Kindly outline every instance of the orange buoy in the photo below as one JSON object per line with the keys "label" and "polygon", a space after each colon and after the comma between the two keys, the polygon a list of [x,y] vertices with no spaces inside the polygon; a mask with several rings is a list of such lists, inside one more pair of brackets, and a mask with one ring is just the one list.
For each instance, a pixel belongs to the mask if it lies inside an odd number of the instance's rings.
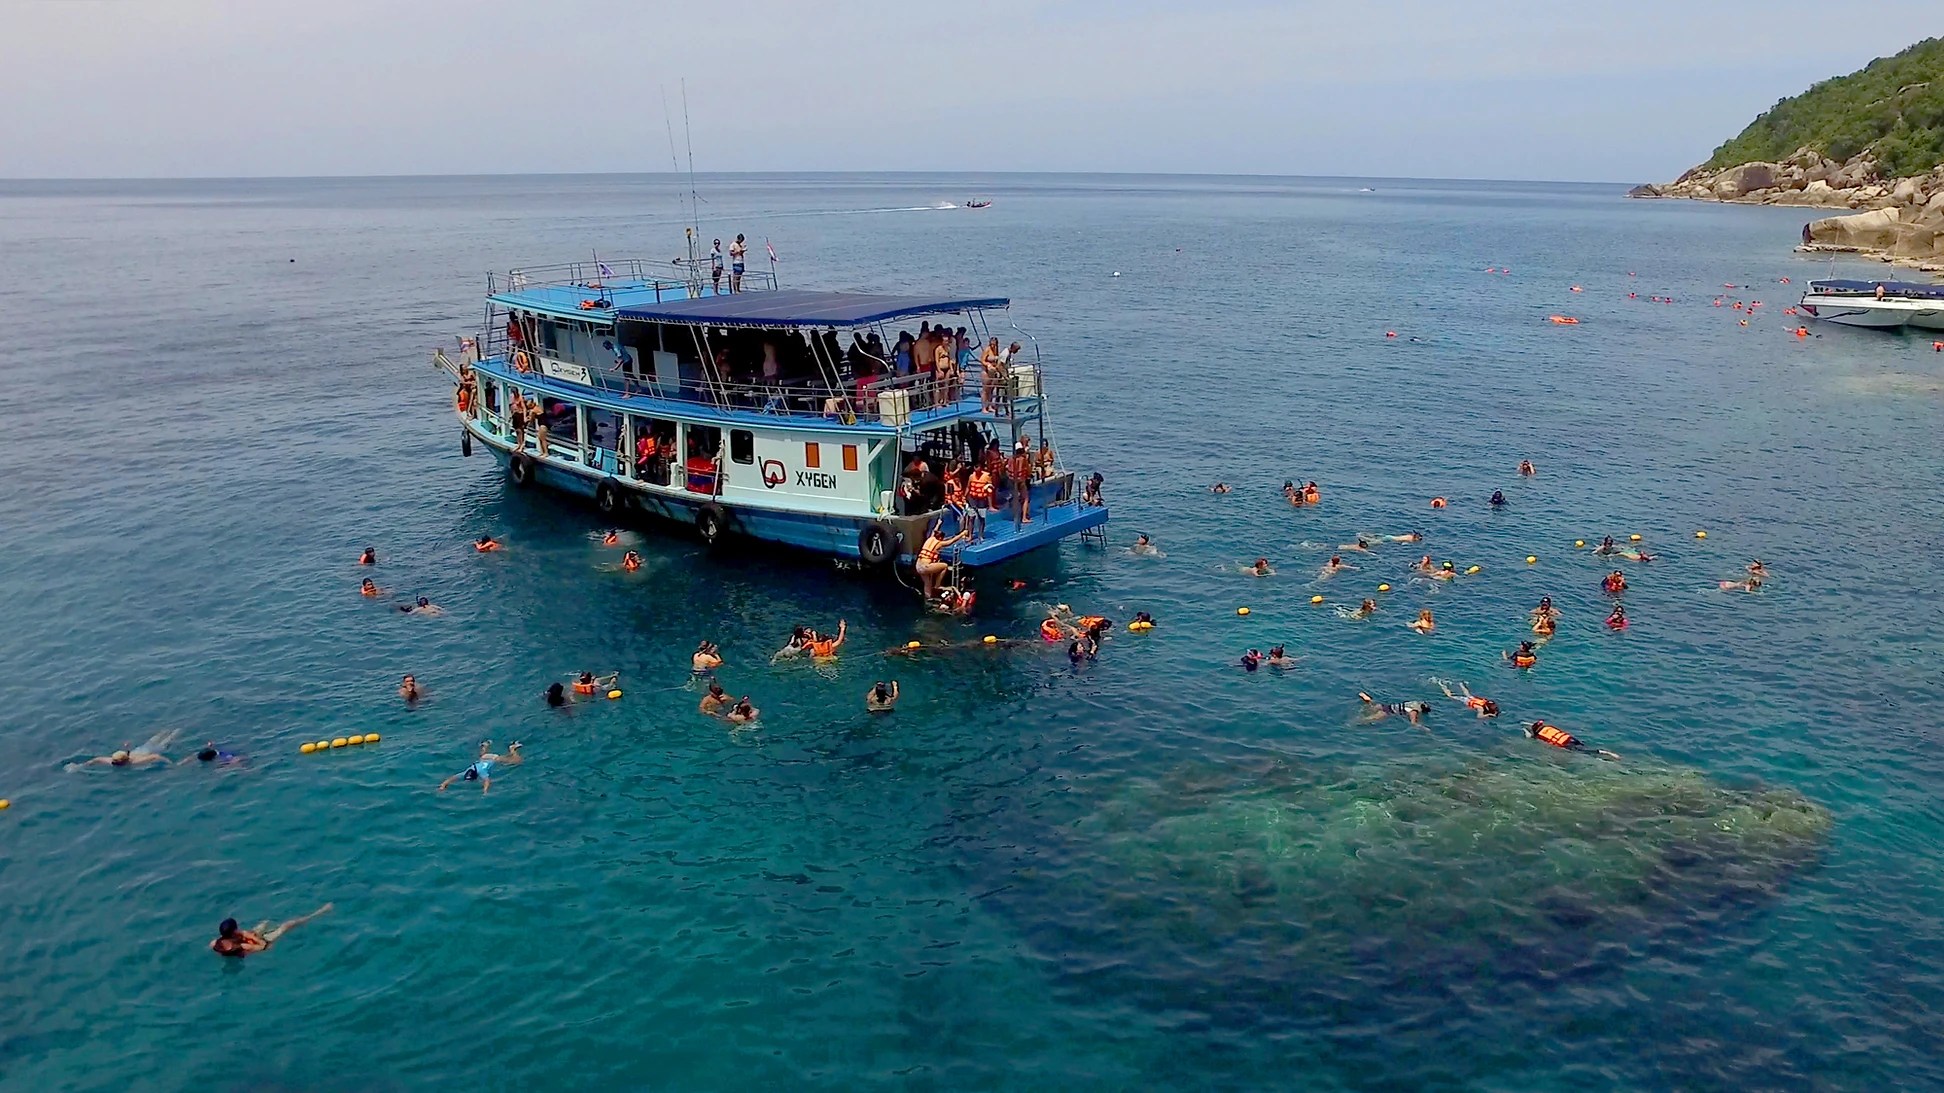
{"label": "orange buoy", "polygon": [[1552,315],[1548,317],[1550,322],[1557,325],[1576,325],[1581,321],[1574,317],[1559,315]]}

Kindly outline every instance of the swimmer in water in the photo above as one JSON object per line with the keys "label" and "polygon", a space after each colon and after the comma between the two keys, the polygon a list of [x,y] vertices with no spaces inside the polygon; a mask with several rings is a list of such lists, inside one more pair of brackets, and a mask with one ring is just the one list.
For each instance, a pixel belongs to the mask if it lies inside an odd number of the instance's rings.
{"label": "swimmer in water", "polygon": [[1536,468],[1530,460],[1522,460],[1519,465],[1518,472],[1522,477],[1530,477],[1536,475]]}
{"label": "swimmer in water", "polygon": [[380,596],[383,592],[370,577],[362,580],[360,588],[361,595],[368,598],[374,598]]}
{"label": "swimmer in water", "polygon": [[1428,554],[1421,557],[1418,562],[1414,564],[1413,569],[1421,575],[1434,575],[1437,570],[1433,558]]}
{"label": "swimmer in water", "polygon": [[544,701],[549,707],[558,708],[568,706],[571,702],[567,695],[563,684],[556,682],[549,685],[544,694]]}
{"label": "swimmer in water", "polygon": [[482,535],[473,544],[475,551],[481,553],[487,553],[501,549],[501,544],[488,535]]}
{"label": "swimmer in water", "polygon": [[1317,483],[1312,480],[1307,482],[1304,488],[1305,502],[1309,505],[1317,505],[1320,501],[1320,490]]}
{"label": "swimmer in water", "polygon": [[1495,701],[1472,694],[1464,682],[1459,683],[1459,693],[1454,694],[1443,681],[1437,681],[1440,688],[1447,698],[1463,703],[1469,709],[1475,711],[1477,717],[1481,719],[1498,717],[1500,710]]}
{"label": "swimmer in water", "polygon": [[719,682],[713,681],[709,685],[707,691],[700,701],[699,708],[700,712],[709,715],[716,715],[719,709],[732,704],[732,700]]}
{"label": "swimmer in water", "polygon": [[794,626],[792,633],[785,646],[772,655],[772,663],[781,658],[799,655],[807,650],[810,643],[817,638],[816,632],[802,625]]}
{"label": "swimmer in water", "polygon": [[1522,641],[1518,649],[1512,652],[1503,652],[1502,657],[1510,662],[1517,668],[1530,668],[1536,665],[1537,659],[1536,650],[1532,641]]}
{"label": "swimmer in water", "polygon": [[1420,725],[1421,721],[1430,711],[1429,704],[1419,700],[1411,700],[1400,703],[1379,703],[1365,692],[1359,692],[1359,697],[1366,707],[1360,719],[1360,723],[1373,723],[1390,716],[1405,716],[1413,726]]}
{"label": "swimmer in water", "polygon": [[241,958],[249,954],[264,952],[290,930],[332,910],[334,903],[326,903],[310,914],[289,920],[272,927],[267,919],[251,930],[241,930],[235,918],[227,918],[219,924],[219,936],[211,942],[209,948],[220,955]]}
{"label": "swimmer in water", "polygon": [[889,712],[894,708],[899,696],[899,687],[897,681],[893,680],[888,685],[882,681],[875,682],[871,689],[867,691],[865,698],[865,706],[868,712]]}
{"label": "swimmer in water", "polygon": [[1269,667],[1281,670],[1288,670],[1295,666],[1297,660],[1286,655],[1285,646],[1280,644],[1272,647],[1268,652],[1265,662]]}
{"label": "swimmer in water", "polygon": [[409,704],[416,703],[423,695],[423,691],[416,682],[414,675],[406,674],[402,678],[398,691],[399,695]]}
{"label": "swimmer in water", "polygon": [[1618,594],[1626,591],[1628,586],[1624,574],[1620,571],[1616,570],[1609,573],[1602,581],[1602,590],[1608,594]]}
{"label": "swimmer in water", "polygon": [[835,657],[839,648],[845,643],[847,632],[847,622],[841,619],[839,629],[834,638],[816,634],[806,648],[812,659],[827,660]]}
{"label": "swimmer in water", "polygon": [[620,544],[620,535],[617,529],[609,529],[603,536],[601,541],[603,546],[613,547]]}
{"label": "swimmer in water", "polygon": [[209,741],[195,755],[180,762],[185,765],[191,762],[212,763],[219,766],[230,766],[240,764],[244,757],[239,754],[218,748],[214,741]]}
{"label": "swimmer in water", "polygon": [[1446,561],[1431,575],[1433,580],[1449,581],[1454,580],[1457,574],[1454,562]]}
{"label": "swimmer in water", "polygon": [[1159,556],[1160,552],[1147,534],[1139,534],[1131,548],[1131,552],[1138,555]]}
{"label": "swimmer in water", "polygon": [[630,550],[625,553],[621,566],[624,571],[632,572],[640,570],[642,566],[642,560],[637,552]]}
{"label": "swimmer in water", "polygon": [[588,671],[582,671],[574,680],[572,686],[573,693],[578,696],[591,697],[612,688],[618,681],[618,673],[598,677]]}
{"label": "swimmer in water", "polygon": [[1414,530],[1408,533],[1381,537],[1386,541],[1397,543],[1420,542],[1424,537],[1422,533]]}
{"label": "swimmer in water", "polygon": [[1558,613],[1549,595],[1542,597],[1538,604],[1530,613],[1531,617],[1535,619],[1544,618],[1557,621]]}
{"label": "swimmer in water", "polygon": [[492,771],[495,766],[514,767],[524,761],[520,753],[522,746],[517,740],[509,746],[509,751],[503,755],[490,752],[491,740],[480,743],[478,759],[462,771],[443,780],[437,790],[443,793],[454,780],[479,781],[483,794],[489,791]]}
{"label": "swimmer in water", "polygon": [[1539,720],[1536,720],[1523,728],[1525,735],[1529,738],[1535,739],[1552,746],[1571,751],[1589,751],[1603,758],[1617,760],[1621,757],[1617,754],[1603,749],[1590,749],[1570,733]]}
{"label": "swimmer in water", "polygon": [[748,696],[742,696],[724,717],[731,723],[744,724],[753,722],[759,718],[759,710],[751,705]]}
{"label": "swimmer in water", "polygon": [[359,565],[364,566],[375,565],[377,561],[375,552],[375,548],[368,546],[363,551],[359,559]]}
{"label": "swimmer in water", "polygon": [[1258,650],[1251,648],[1240,659],[1240,665],[1247,672],[1256,672],[1263,659],[1262,655]]}
{"label": "swimmer in water", "polygon": [[713,672],[723,664],[723,660],[715,643],[704,639],[698,646],[691,659],[692,675],[702,675]]}
{"label": "swimmer in water", "polygon": [[1378,610],[1378,606],[1374,598],[1365,598],[1355,611],[1351,613],[1350,617],[1358,619],[1367,619],[1373,616]]}
{"label": "swimmer in water", "polygon": [[1605,556],[1619,553],[1620,549],[1611,536],[1607,536],[1603,540],[1599,547],[1595,549],[1595,554],[1601,556]]}
{"label": "swimmer in water", "polygon": [[1629,624],[1623,605],[1616,603],[1612,611],[1605,620],[1604,625],[1611,630],[1619,630],[1627,628]]}
{"label": "swimmer in water", "polygon": [[1351,551],[1365,553],[1372,553],[1372,541],[1360,536],[1351,544],[1340,544],[1337,549],[1341,551]]}
{"label": "swimmer in water", "polygon": [[1436,630],[1436,624],[1431,610],[1427,608],[1420,610],[1418,617],[1405,625],[1421,634],[1429,634]]}
{"label": "swimmer in water", "polygon": [[1489,501],[1490,507],[1499,508],[1506,506],[1507,502],[1502,490],[1494,490]]}
{"label": "swimmer in water", "polygon": [[165,730],[154,735],[140,746],[131,748],[128,744],[106,756],[97,756],[79,764],[70,764],[68,770],[75,770],[83,767],[104,766],[133,769],[157,764],[168,765],[172,762],[161,752],[162,748],[168,747],[179,734],[179,730]]}
{"label": "swimmer in water", "polygon": [[963,590],[951,585],[940,586],[937,597],[930,606],[933,611],[950,616],[961,617],[969,616],[977,595],[969,590]]}
{"label": "swimmer in water", "polygon": [[1294,507],[1303,507],[1306,503],[1305,495],[1302,489],[1296,486],[1293,480],[1286,480],[1283,489],[1283,494],[1287,502]]}
{"label": "swimmer in water", "polygon": [[1655,561],[1657,556],[1649,553],[1645,550],[1633,549],[1622,549],[1616,552],[1618,556],[1630,561],[1645,563]]}
{"label": "swimmer in water", "polygon": [[1218,482],[1210,487],[1210,492],[1216,494],[1227,494],[1232,492],[1231,487],[1223,482]]}
{"label": "swimmer in water", "polygon": [[1745,570],[1750,576],[1762,579],[1768,578],[1768,572],[1764,563],[1759,559],[1755,559],[1745,567]]}
{"label": "swimmer in water", "polygon": [[1353,570],[1359,568],[1343,562],[1340,555],[1333,555],[1319,570],[1318,579],[1331,577],[1342,571]]}
{"label": "swimmer in water", "polygon": [[1531,632],[1542,638],[1549,638],[1556,633],[1556,621],[1555,616],[1548,614],[1536,614],[1532,617]]}
{"label": "swimmer in water", "polygon": [[1087,636],[1082,635],[1069,643],[1067,653],[1070,663],[1077,667],[1089,660],[1094,659],[1098,651],[1097,643],[1090,644]]}
{"label": "swimmer in water", "polygon": [[1752,574],[1746,579],[1738,581],[1729,581],[1725,580],[1717,582],[1720,590],[1738,590],[1752,593],[1761,589],[1763,585],[1762,579],[1758,576]]}
{"label": "swimmer in water", "polygon": [[1245,574],[1258,577],[1263,577],[1274,575],[1275,571],[1270,565],[1267,559],[1259,557],[1250,565],[1242,569]]}
{"label": "swimmer in water", "polygon": [[419,596],[412,605],[399,605],[399,610],[403,613],[435,616],[443,613],[442,609],[433,604],[427,597]]}

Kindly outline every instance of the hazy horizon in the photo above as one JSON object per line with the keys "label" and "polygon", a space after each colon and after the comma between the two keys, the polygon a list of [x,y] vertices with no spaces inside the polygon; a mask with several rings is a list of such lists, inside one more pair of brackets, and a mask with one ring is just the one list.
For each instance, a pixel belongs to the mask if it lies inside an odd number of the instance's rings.
{"label": "hazy horizon", "polygon": [[102,180],[664,173],[689,161],[709,173],[904,173],[923,163],[950,164],[949,173],[1158,174],[1631,183],[1666,180],[1702,160],[1775,101],[1912,44],[1902,20],[1862,20],[1837,35],[1802,35],[1828,8],[1802,0],[1706,5],[1640,0],[1623,8],[1567,11],[1533,0],[1507,0],[1477,12],[1424,0],[1396,0],[1353,7],[1316,1],[1216,0],[1188,13],[1154,0],[994,0],[969,19],[963,9],[859,0],[836,13],[769,0],[705,9],[600,0],[563,0],[544,6],[497,0],[346,0],[327,6],[281,0],[11,0],[0,50],[0,90],[15,107],[0,117],[0,179]]}

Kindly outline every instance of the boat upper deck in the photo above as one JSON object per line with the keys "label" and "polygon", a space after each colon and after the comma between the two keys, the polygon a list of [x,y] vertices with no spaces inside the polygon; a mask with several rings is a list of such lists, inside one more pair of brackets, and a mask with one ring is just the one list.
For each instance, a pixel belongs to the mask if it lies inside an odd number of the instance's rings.
{"label": "boat upper deck", "polygon": [[711,296],[745,295],[775,290],[775,277],[769,273],[743,273],[738,290],[732,294],[728,277],[713,279],[686,258],[661,264],[639,259],[618,259],[509,270],[506,274],[488,273],[488,301],[503,308],[558,317],[613,322],[619,309]]}

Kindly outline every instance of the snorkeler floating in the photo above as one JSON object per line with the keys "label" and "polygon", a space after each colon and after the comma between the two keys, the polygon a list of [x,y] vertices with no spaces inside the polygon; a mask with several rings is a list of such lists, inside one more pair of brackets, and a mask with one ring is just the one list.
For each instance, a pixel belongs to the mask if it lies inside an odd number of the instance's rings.
{"label": "snorkeler floating", "polygon": [[1557,727],[1536,719],[1524,728],[1525,735],[1548,745],[1570,751],[1587,751],[1606,759],[1617,760],[1621,757],[1616,753],[1601,749],[1591,749],[1571,734]]}
{"label": "snorkeler floating", "polygon": [[1413,725],[1420,725],[1422,720],[1430,711],[1429,704],[1420,700],[1409,700],[1399,703],[1379,702],[1366,693],[1360,691],[1358,696],[1364,705],[1364,711],[1359,719],[1360,723],[1373,723],[1391,716],[1403,716]]}
{"label": "snorkeler floating", "polygon": [[133,747],[125,743],[122,748],[104,756],[98,756],[77,764],[69,764],[70,771],[88,767],[103,766],[134,769],[155,765],[168,766],[172,761],[160,750],[169,746],[179,734],[179,730],[165,730],[155,734],[140,746]]}
{"label": "snorkeler floating", "polygon": [[497,754],[490,752],[491,741],[482,741],[477,759],[460,773],[448,777],[438,785],[438,792],[444,792],[450,784],[456,781],[479,781],[483,795],[489,790],[492,772],[496,765],[510,768],[524,762],[521,753],[522,745],[516,741],[510,744],[507,754]]}
{"label": "snorkeler floating", "polygon": [[1465,682],[1459,681],[1459,693],[1454,694],[1444,681],[1435,681],[1447,698],[1460,702],[1468,709],[1475,711],[1477,717],[1481,719],[1498,717],[1500,712],[1498,704],[1493,700],[1472,694]]}
{"label": "snorkeler floating", "polygon": [[219,923],[219,936],[210,943],[209,948],[220,955],[241,958],[249,954],[264,952],[289,931],[334,909],[334,903],[326,903],[310,914],[289,920],[272,927],[267,919],[251,930],[240,929],[235,918],[228,918]]}

